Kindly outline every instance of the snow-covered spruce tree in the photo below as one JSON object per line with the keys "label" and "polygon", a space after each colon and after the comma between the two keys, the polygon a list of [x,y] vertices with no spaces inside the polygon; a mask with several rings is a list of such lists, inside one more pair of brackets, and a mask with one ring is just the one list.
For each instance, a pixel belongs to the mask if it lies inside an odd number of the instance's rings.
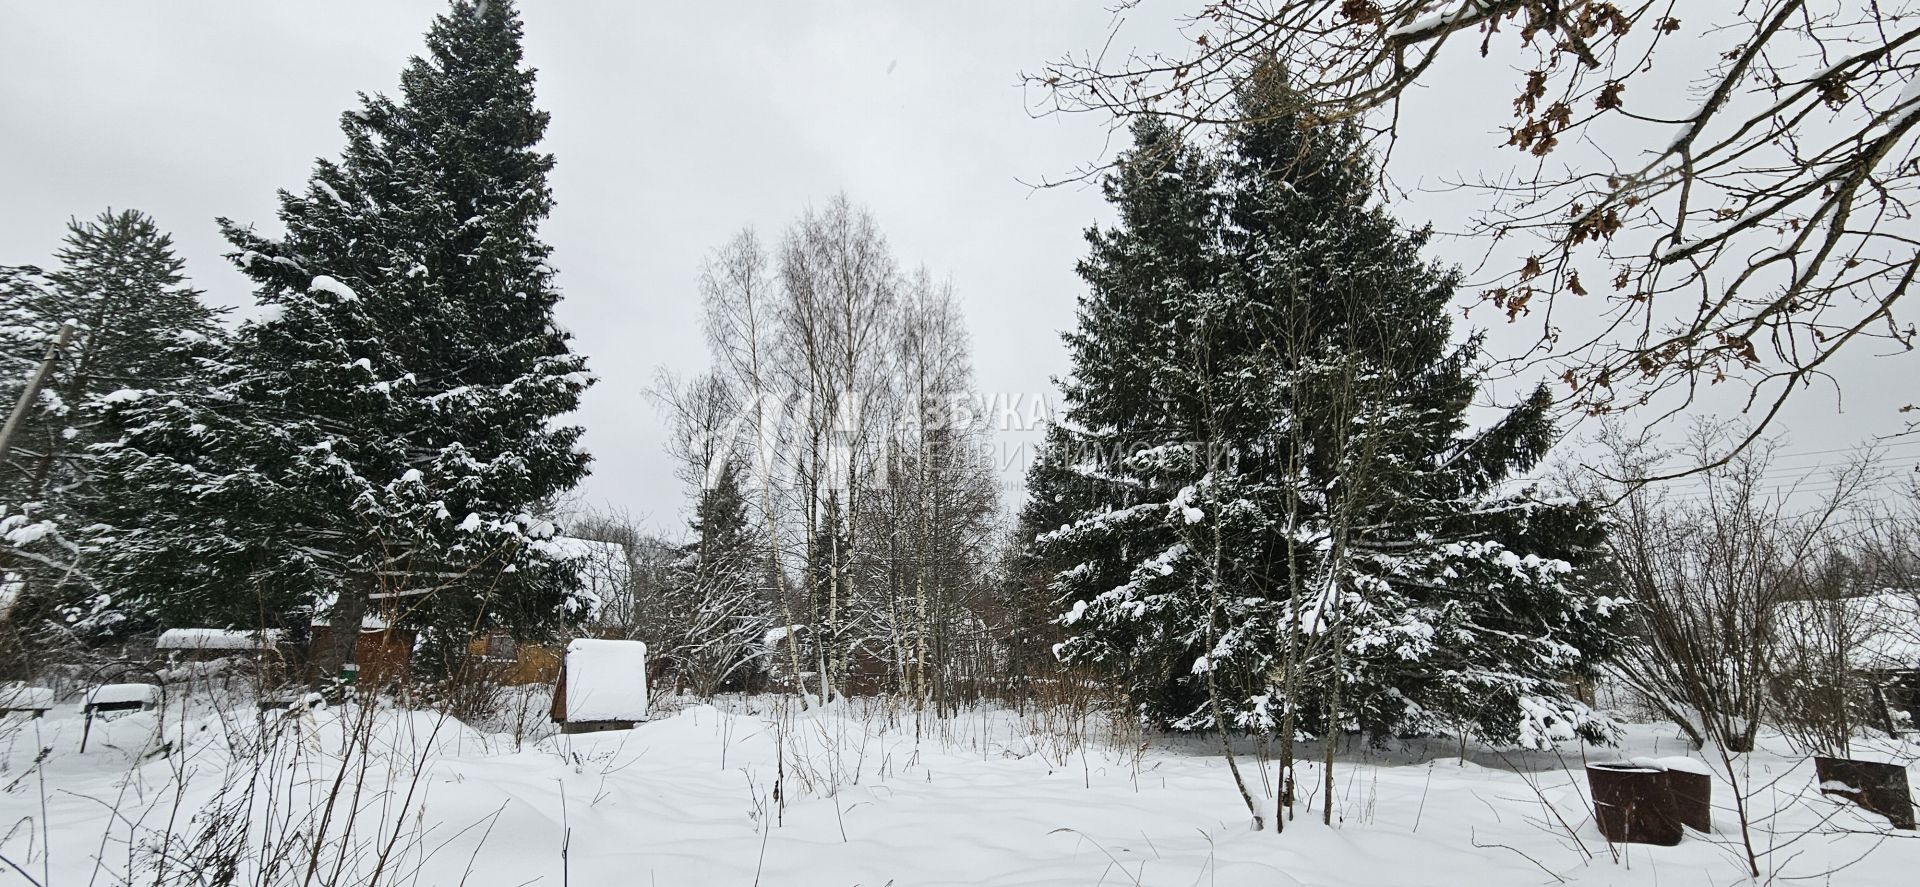
{"label": "snow-covered spruce tree", "polygon": [[1596,739],[1603,728],[1572,696],[1566,680],[1591,670],[1615,645],[1610,601],[1592,592],[1582,573],[1595,566],[1602,524],[1590,505],[1498,493],[1499,484],[1540,460],[1552,438],[1548,396],[1539,390],[1490,426],[1471,430],[1463,417],[1481,382],[1474,370],[1478,338],[1455,339],[1447,314],[1457,275],[1419,257],[1423,236],[1402,230],[1374,199],[1372,172],[1351,128],[1311,124],[1291,109],[1279,75],[1262,71],[1241,92],[1253,118],[1214,157],[1179,143],[1172,128],[1149,117],[1135,127],[1135,146],[1104,184],[1121,222],[1090,232],[1077,330],[1067,335],[1074,370],[1063,386],[1068,411],[1031,483],[1028,526],[1061,522],[1035,537],[1032,561],[1049,571],[1068,637],[1058,650],[1063,661],[1109,673],[1132,693],[1147,718],[1176,727],[1283,731],[1466,729],[1494,742],[1534,742],[1571,730]]}
{"label": "snow-covered spruce tree", "polygon": [[[427,53],[405,68],[398,100],[374,94],[341,120],[348,144],[339,162],[320,160],[303,193],[279,196],[285,235],[274,239],[222,219],[238,267],[255,281],[264,316],[239,328],[231,349],[209,359],[214,382],[201,390],[145,396],[122,405],[125,439],[108,455],[126,490],[110,547],[111,578],[123,593],[173,619],[244,626],[303,622],[311,614],[356,627],[372,600],[453,642],[464,632],[500,626],[525,634],[578,610],[576,571],[548,543],[556,528],[540,516],[543,503],[577,484],[590,458],[575,448],[582,430],[553,421],[576,406],[590,379],[551,315],[559,296],[537,226],[554,204],[547,180],[553,157],[537,150],[549,118],[534,107],[534,72],[521,64],[521,24],[511,2],[454,3],[427,32]],[[336,631],[322,669],[351,657],[350,631]]]}
{"label": "snow-covered spruce tree", "polygon": [[693,539],[680,550],[680,557],[669,574],[664,603],[666,646],[661,652],[671,658],[684,686],[701,696],[709,696],[743,673],[759,655],[764,637],[775,623],[772,585],[750,515],[748,494],[741,484],[742,467],[738,461],[728,455],[713,468],[710,481],[697,491],[693,519],[688,523]]}
{"label": "snow-covered spruce tree", "polygon": [[[1029,469],[1021,526],[1037,534],[1024,561],[1052,577],[1048,588],[1058,604],[1074,607],[1066,618],[1072,640],[1055,649],[1068,664],[1090,666],[1129,690],[1150,720],[1169,723],[1202,707],[1189,668],[1205,645],[1191,633],[1201,617],[1190,594],[1176,580],[1149,591],[1139,583],[1172,575],[1165,558],[1185,553],[1165,508],[1175,491],[1132,464],[1160,452],[1167,441],[1187,442],[1192,436],[1166,382],[1187,347],[1174,333],[1175,319],[1192,293],[1220,277],[1219,214],[1214,166],[1197,152],[1183,149],[1170,129],[1154,118],[1134,124],[1134,144],[1102,186],[1121,218],[1116,229],[1088,231],[1090,255],[1077,266],[1089,289],[1078,300],[1078,328],[1065,334],[1074,370],[1062,383],[1066,421],[1050,426],[1040,458]],[[1103,600],[1117,605],[1102,619]],[[1086,631],[1097,623],[1108,630],[1095,635]],[[1093,604],[1095,622],[1082,620]]]}
{"label": "snow-covered spruce tree", "polygon": [[1051,678],[1060,664],[1054,649],[1064,638],[1052,586],[1055,572],[1086,561],[1069,547],[1034,544],[1040,536],[1069,526],[1104,492],[1094,480],[1075,471],[1082,463],[1074,457],[1079,437],[1057,422],[1043,426],[1044,437],[1026,471],[1021,505],[1015,516],[1003,554],[1001,597],[1009,622],[1007,669],[1010,681],[1020,692],[1031,692],[1034,680]]}
{"label": "snow-covered spruce tree", "polygon": [[88,597],[82,551],[73,537],[93,521],[83,500],[97,473],[91,447],[114,437],[105,427],[105,396],[123,388],[176,385],[194,372],[179,346],[220,336],[219,316],[188,283],[170,236],[139,210],[106,211],[90,221],[73,220],[51,271],[28,266],[0,268],[0,401],[10,410],[62,323],[73,319],[78,325],[12,444],[0,473],[0,566],[24,579],[12,612],[26,619],[46,618],[73,596]]}

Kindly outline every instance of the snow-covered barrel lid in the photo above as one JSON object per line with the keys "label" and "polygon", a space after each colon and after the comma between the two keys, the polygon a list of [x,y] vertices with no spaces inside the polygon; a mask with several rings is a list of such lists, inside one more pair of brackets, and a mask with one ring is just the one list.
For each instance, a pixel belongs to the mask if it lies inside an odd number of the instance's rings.
{"label": "snow-covered barrel lid", "polygon": [[1665,772],[1663,768],[1640,765],[1630,761],[1603,761],[1599,762],[1591,762],[1586,765],[1588,769],[1614,773],[1658,773]]}
{"label": "snow-covered barrel lid", "polygon": [[158,704],[161,699],[161,689],[157,685],[145,683],[117,683],[98,686],[89,691],[85,698],[85,705],[89,706],[137,703],[144,704]]}
{"label": "snow-covered barrel lid", "polygon": [[1712,776],[1712,771],[1704,761],[1686,756],[1668,756],[1659,758],[1645,757],[1636,757],[1631,760],[1637,765],[1654,767],[1662,770],[1689,773],[1704,776]]}
{"label": "snow-covered barrel lid", "polygon": [[1704,776],[1711,776],[1712,772],[1705,763],[1697,759],[1683,756],[1655,757],[1634,757],[1628,760],[1592,762],[1587,765],[1590,769],[1599,769],[1620,772],[1681,772]]}

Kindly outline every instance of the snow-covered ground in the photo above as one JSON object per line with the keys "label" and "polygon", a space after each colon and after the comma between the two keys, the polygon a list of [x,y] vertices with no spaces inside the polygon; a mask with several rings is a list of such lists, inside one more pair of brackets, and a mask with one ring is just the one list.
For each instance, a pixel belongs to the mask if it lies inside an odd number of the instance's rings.
{"label": "snow-covered ground", "polygon": [[[1577,745],[1556,753],[1505,753],[1435,740],[1377,752],[1355,747],[1338,756],[1335,826],[1319,823],[1320,797],[1282,834],[1252,832],[1222,758],[1210,743],[1147,738],[1103,722],[985,708],[943,720],[860,699],[803,710],[795,699],[758,698],[680,705],[629,731],[557,737],[540,719],[547,699],[534,688],[496,726],[519,732],[484,732],[440,715],[383,705],[260,715],[253,706],[188,694],[161,713],[135,713],[95,725],[86,755],[78,752],[83,723],[71,702],[39,722],[13,718],[0,728],[0,882],[60,885],[138,883],[801,885],[1349,885],[1732,884],[1745,878],[1727,779],[1716,780],[1716,835],[1691,835],[1679,847],[1609,846],[1592,824]],[[1920,838],[1816,795],[1810,766],[1775,741],[1746,761],[1764,879],[1844,885],[1911,885],[1920,869]],[[1586,749],[1588,759],[1688,753],[1671,728],[1635,726],[1621,749]],[[1253,757],[1241,758],[1269,806]],[[1317,765],[1306,765],[1303,782],[1318,785]]]}

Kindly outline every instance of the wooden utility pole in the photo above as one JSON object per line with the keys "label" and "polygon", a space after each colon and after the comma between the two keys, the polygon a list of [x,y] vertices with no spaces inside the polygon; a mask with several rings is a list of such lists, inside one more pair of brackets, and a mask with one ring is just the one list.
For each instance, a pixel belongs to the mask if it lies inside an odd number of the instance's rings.
{"label": "wooden utility pole", "polygon": [[10,449],[13,437],[24,423],[27,415],[50,374],[55,362],[68,346],[77,327],[77,321],[67,320],[60,328],[42,360],[24,388],[18,401],[0,432],[0,461],[4,461]]}

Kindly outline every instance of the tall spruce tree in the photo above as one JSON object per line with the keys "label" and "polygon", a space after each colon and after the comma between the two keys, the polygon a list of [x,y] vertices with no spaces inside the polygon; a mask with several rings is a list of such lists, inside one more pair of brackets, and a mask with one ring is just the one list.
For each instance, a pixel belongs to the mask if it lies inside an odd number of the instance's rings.
{"label": "tall spruce tree", "polygon": [[740,483],[742,470],[738,461],[730,456],[723,456],[709,483],[702,484],[697,494],[694,515],[688,525],[694,538],[683,550],[684,554],[715,574],[735,577],[739,581],[758,566],[757,542],[749,513],[749,500]]}
{"label": "tall spruce tree", "polygon": [[742,465],[729,454],[721,453],[708,481],[697,489],[693,519],[688,523],[693,537],[680,551],[659,602],[662,619],[656,626],[663,637],[650,638],[672,662],[679,679],[698,695],[709,695],[740,676],[759,654],[767,631],[772,627],[775,593],[749,511],[750,501],[741,484]]}
{"label": "tall spruce tree", "polygon": [[1480,389],[1477,337],[1455,338],[1448,313],[1458,274],[1419,257],[1424,236],[1402,229],[1375,199],[1372,170],[1353,127],[1317,124],[1297,112],[1280,74],[1269,69],[1249,78],[1239,98],[1250,120],[1214,155],[1181,144],[1171,127],[1148,117],[1135,126],[1135,145],[1104,184],[1119,225],[1090,231],[1077,330],[1066,335],[1074,370],[1062,386],[1068,411],[1029,478],[1030,565],[1048,576],[1068,634],[1059,657],[1113,676],[1131,692],[1147,718],[1178,727],[1323,732],[1352,724],[1374,732],[1444,728],[1470,730],[1491,741],[1533,743],[1575,732],[1597,739],[1604,726],[1572,698],[1565,679],[1591,672],[1615,644],[1611,605],[1584,580],[1598,564],[1600,518],[1589,504],[1501,492],[1504,482],[1538,462],[1552,441],[1551,401],[1541,389],[1487,427],[1470,428],[1464,415]]}
{"label": "tall spruce tree", "polygon": [[576,448],[582,429],[556,424],[592,382],[551,315],[560,296],[537,227],[554,204],[547,180],[554,159],[537,150],[549,118],[534,107],[534,72],[522,64],[522,26],[512,3],[459,1],[426,33],[427,51],[402,72],[399,100],[373,94],[341,119],[348,146],[339,161],[320,160],[303,193],[280,193],[281,238],[222,220],[237,266],[256,282],[265,317],[241,326],[230,349],[204,356],[214,380],[196,391],[161,393],[122,404],[125,438],[108,456],[125,485],[108,572],[124,597],[172,619],[246,626],[328,617],[337,628],[321,666],[350,659],[355,631],[371,601],[446,636],[501,626],[525,633],[577,610],[577,576],[550,541],[556,528],[540,516],[541,504],[578,483],[590,458]]}
{"label": "tall spruce tree", "polygon": [[218,315],[189,283],[170,236],[139,210],[107,210],[91,221],[73,220],[51,271],[29,266],[0,268],[0,396],[9,410],[63,322],[76,321],[76,329],[16,435],[0,473],[1,567],[23,578],[21,613],[31,604],[35,617],[46,616],[71,593],[86,594],[84,555],[74,535],[93,521],[85,500],[97,473],[92,447],[115,436],[106,426],[107,396],[124,388],[176,385],[194,373],[180,345],[217,339],[221,334]]}

